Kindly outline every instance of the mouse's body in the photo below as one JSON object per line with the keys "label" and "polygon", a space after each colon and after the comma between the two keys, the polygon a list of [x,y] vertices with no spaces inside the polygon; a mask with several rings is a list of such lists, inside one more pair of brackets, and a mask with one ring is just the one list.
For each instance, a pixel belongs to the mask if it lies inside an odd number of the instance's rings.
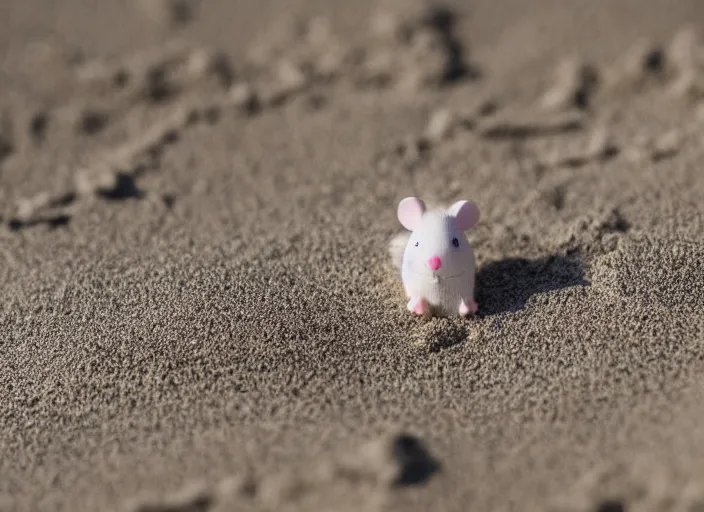
{"label": "mouse's body", "polygon": [[[470,247],[468,258],[468,270],[461,275],[449,277],[443,277],[436,275],[416,274],[411,266],[404,264],[401,271],[401,275],[408,298],[412,300],[415,296],[421,298],[432,308],[434,313],[443,316],[452,316],[458,314],[465,304],[468,308],[463,314],[471,313],[474,307],[474,283],[475,279],[474,268],[474,254]],[[425,312],[420,310],[420,314]]]}
{"label": "mouse's body", "polygon": [[398,213],[399,220],[410,232],[400,264],[401,268],[401,277],[409,300],[408,309],[417,314],[434,314],[444,316],[460,315],[465,316],[478,310],[474,297],[475,277],[475,260],[474,253],[466,238],[464,232],[474,226],[479,218],[479,210],[474,203],[467,201],[458,201],[446,210],[432,211],[426,212],[424,203],[418,198],[406,198],[399,204]]}

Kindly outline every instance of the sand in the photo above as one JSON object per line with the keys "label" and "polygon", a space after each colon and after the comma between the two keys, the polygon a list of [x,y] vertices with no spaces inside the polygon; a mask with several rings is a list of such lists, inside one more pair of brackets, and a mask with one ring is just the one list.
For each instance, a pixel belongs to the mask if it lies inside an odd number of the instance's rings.
{"label": "sand", "polygon": [[[691,511],[704,508],[704,171],[704,40],[698,39],[704,6],[699,0],[525,0],[450,2],[442,8],[415,1],[103,1],[5,0],[0,12],[0,510],[179,512],[326,510]],[[402,229],[395,215],[397,201],[411,194],[438,205],[469,198],[479,204],[483,218],[469,234],[478,261],[478,314],[471,318],[417,318],[409,314],[388,244]]]}

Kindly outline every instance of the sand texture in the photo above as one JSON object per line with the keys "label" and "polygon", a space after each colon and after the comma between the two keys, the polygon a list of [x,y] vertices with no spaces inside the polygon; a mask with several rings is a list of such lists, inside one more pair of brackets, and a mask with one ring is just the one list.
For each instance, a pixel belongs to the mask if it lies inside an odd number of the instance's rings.
{"label": "sand texture", "polygon": [[[585,512],[704,511],[704,2],[697,0],[482,0],[436,4],[413,0],[101,0],[2,0],[0,12],[0,511],[216,512],[233,511],[514,511]],[[417,318],[408,312],[398,271],[398,201],[413,194],[437,206],[466,198],[478,202],[482,220],[468,235],[477,257],[477,315],[469,318]]]}

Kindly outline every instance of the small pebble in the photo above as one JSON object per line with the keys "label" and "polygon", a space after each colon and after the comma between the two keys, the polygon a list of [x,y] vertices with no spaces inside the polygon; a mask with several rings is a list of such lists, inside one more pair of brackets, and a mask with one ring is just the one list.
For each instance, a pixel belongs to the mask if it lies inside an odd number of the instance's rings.
{"label": "small pebble", "polygon": [[28,220],[32,217],[40,210],[46,207],[51,201],[51,195],[47,192],[43,192],[31,198],[22,198],[17,203],[17,210],[16,217],[23,222]]}
{"label": "small pebble", "polygon": [[259,105],[259,100],[257,95],[250,85],[244,82],[242,82],[233,86],[228,93],[228,100],[230,104],[237,108],[250,113],[256,110]]}
{"label": "small pebble", "polygon": [[589,105],[592,96],[596,89],[599,82],[598,74],[595,68],[575,57],[564,60],[558,65],[554,77],[554,84],[545,94],[541,100],[542,107],[548,109],[561,109],[574,107],[585,108]]}
{"label": "small pebble", "polygon": [[233,81],[234,73],[230,60],[224,52],[218,50],[208,49],[198,49],[191,54],[188,59],[186,65],[189,75],[198,78],[203,76],[212,75],[217,77],[223,87],[229,87]]}
{"label": "small pebble", "polygon": [[118,177],[116,173],[109,169],[105,170],[97,171],[86,169],[82,169],[75,174],[74,181],[77,193],[81,195],[91,195],[102,190],[110,190],[114,189],[118,181]]}
{"label": "small pebble", "polygon": [[103,61],[97,60],[87,62],[76,68],[76,78],[81,82],[86,84],[103,85],[112,85],[119,81],[120,75],[129,76],[127,69],[121,66],[116,66]]}
{"label": "small pebble", "polygon": [[446,138],[451,132],[454,126],[454,117],[448,109],[438,109],[431,116],[425,131],[425,134],[428,139],[432,141],[438,141]]}
{"label": "small pebble", "polygon": [[678,130],[672,130],[657,138],[653,145],[652,157],[655,161],[674,156],[679,151],[681,144],[681,135]]}
{"label": "small pebble", "polygon": [[205,48],[200,48],[193,51],[187,58],[186,67],[189,74],[199,76],[206,74],[210,72],[214,61],[218,57],[218,53]]}
{"label": "small pebble", "polygon": [[595,129],[592,134],[586,148],[586,158],[605,158],[613,155],[618,150],[612,139],[609,132],[606,127],[600,126]]}
{"label": "small pebble", "polygon": [[281,86],[286,90],[291,92],[299,90],[305,86],[306,82],[306,76],[299,66],[287,59],[283,59],[278,63],[276,70],[276,76],[279,81]]}

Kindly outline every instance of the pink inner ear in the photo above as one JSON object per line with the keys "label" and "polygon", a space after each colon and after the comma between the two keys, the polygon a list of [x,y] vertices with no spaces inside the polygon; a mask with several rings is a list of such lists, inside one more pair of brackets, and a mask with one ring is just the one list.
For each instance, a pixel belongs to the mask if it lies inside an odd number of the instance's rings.
{"label": "pink inner ear", "polygon": [[473,201],[459,201],[451,206],[450,211],[456,218],[456,224],[457,228],[463,231],[471,229],[478,223],[480,216],[480,212],[478,207]]}
{"label": "pink inner ear", "polygon": [[419,226],[425,211],[425,205],[422,200],[415,197],[409,197],[402,200],[399,204],[397,212],[398,219],[405,228],[410,231],[414,231]]}

